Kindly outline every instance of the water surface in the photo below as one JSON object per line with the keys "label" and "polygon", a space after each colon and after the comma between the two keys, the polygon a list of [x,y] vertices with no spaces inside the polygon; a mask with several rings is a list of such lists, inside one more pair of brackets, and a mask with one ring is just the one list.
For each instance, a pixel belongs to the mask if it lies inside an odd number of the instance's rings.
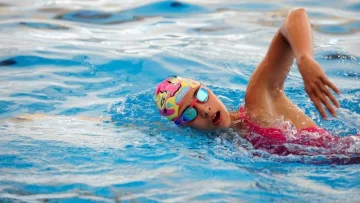
{"label": "water surface", "polygon": [[[242,103],[248,81],[256,66],[264,56],[271,40],[290,8],[302,6],[307,9],[314,31],[315,56],[328,76],[341,90],[339,116],[328,121],[322,120],[304,91],[301,76],[294,65],[286,83],[286,94],[321,126],[340,136],[359,133],[360,127],[360,83],[359,79],[360,15],[360,5],[358,1],[274,1],[270,2],[224,1],[120,1],[34,1],[3,1],[0,5],[0,119],[0,198],[6,202],[111,202],[115,200],[125,202],[300,202],[360,202],[360,175],[359,164],[349,164],[352,157],[343,154],[308,156],[279,156],[256,150],[247,142],[231,131],[214,134],[208,134],[186,129],[180,129],[158,116],[152,98],[155,84],[170,75],[179,75],[196,79],[209,86],[230,109],[237,109]],[[360,146],[358,141],[349,150],[359,154]],[[26,114],[37,114],[36,119]]]}

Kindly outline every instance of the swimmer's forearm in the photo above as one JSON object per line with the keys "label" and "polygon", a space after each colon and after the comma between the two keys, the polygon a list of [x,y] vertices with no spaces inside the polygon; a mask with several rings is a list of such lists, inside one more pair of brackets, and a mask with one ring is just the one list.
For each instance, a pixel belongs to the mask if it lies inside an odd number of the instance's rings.
{"label": "swimmer's forearm", "polygon": [[319,64],[313,59],[313,53],[311,26],[307,15],[304,9],[298,9],[291,12],[288,16],[280,30],[290,45],[293,53],[294,53],[298,67],[303,79],[305,90],[321,115],[326,120],[327,116],[324,105],[330,113],[335,117],[337,116],[333,106],[339,107],[340,106],[337,100],[328,88],[339,94],[340,90],[329,80]]}
{"label": "swimmer's forearm", "polygon": [[305,58],[313,58],[313,54],[312,35],[310,22],[306,13],[305,9],[297,9],[290,12],[281,29],[280,28],[281,32],[287,40],[291,46],[293,52],[295,56],[297,63],[301,62]]}

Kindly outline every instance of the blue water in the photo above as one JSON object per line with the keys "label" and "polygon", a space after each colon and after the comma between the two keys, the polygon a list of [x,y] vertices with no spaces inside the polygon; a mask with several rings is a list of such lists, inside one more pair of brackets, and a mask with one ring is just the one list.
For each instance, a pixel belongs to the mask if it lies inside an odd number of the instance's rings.
{"label": "blue water", "polygon": [[[209,86],[231,110],[238,109],[242,103],[247,83],[256,66],[264,55],[271,39],[290,8],[302,6],[308,10],[314,30],[315,56],[328,76],[341,90],[342,94],[337,97],[341,105],[337,112],[339,116],[328,121],[322,120],[304,91],[301,76],[294,65],[286,83],[286,94],[320,125],[334,134],[345,136],[360,133],[360,55],[360,3],[355,1],[290,1],[280,0],[272,3],[236,1],[203,1],[193,0],[184,2],[170,1],[40,1],[31,0],[27,1],[3,1],[0,5],[0,202],[205,202],[360,202],[360,173],[359,164],[351,164],[352,158],[345,154],[306,156],[279,156],[253,149],[252,145],[230,130],[218,133],[204,133],[189,129],[180,129],[159,116],[152,101],[152,94],[156,84],[169,75],[179,75],[196,79]],[[358,140],[349,150],[357,156],[360,152],[360,145]]]}

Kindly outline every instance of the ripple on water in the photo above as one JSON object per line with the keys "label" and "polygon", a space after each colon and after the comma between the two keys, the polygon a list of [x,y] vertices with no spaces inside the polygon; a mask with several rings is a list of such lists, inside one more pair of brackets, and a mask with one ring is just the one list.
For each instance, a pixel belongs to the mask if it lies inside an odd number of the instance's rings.
{"label": "ripple on water", "polygon": [[13,23],[1,23],[0,25],[0,29],[19,29],[16,27],[22,26],[30,28],[46,30],[69,30],[70,28],[66,26],[62,25],[58,25],[52,22],[41,22],[31,21],[29,22],[23,21],[19,22]]}
{"label": "ripple on water", "polygon": [[325,13],[324,13],[313,11],[307,11],[308,16],[311,18],[324,18],[329,19],[335,17],[329,14]]}
{"label": "ripple on water", "polygon": [[333,5],[338,6],[339,2],[340,1],[334,0],[329,0],[325,2],[321,1],[305,0],[300,0],[298,1],[286,1],[288,2],[292,5],[295,6],[312,7],[318,7],[331,6]]}
{"label": "ripple on water", "polygon": [[54,24],[47,23],[35,22],[21,22],[18,24],[22,25],[32,28],[38,29],[42,29],[57,30],[68,30],[69,28],[67,27]]}
{"label": "ripple on water", "polygon": [[22,68],[29,68],[30,66],[41,65],[50,65],[69,66],[78,66],[82,65],[82,63],[77,61],[62,59],[56,59],[40,57],[38,56],[26,55],[24,56],[18,56],[0,61],[0,66],[6,66]]}
{"label": "ripple on water", "polygon": [[15,102],[11,101],[4,101],[0,100],[0,114],[3,114],[7,112],[11,112],[15,110],[14,108],[16,104]]}
{"label": "ripple on water", "polygon": [[320,25],[314,25],[314,29],[318,31],[323,33],[334,34],[349,34],[356,33],[360,31],[360,21],[352,21],[350,22],[349,22],[341,24]]}
{"label": "ripple on water", "polygon": [[0,61],[0,66],[11,66],[16,64],[17,63],[16,60],[12,59],[7,59]]}
{"label": "ripple on water", "polygon": [[190,33],[196,32],[194,33],[204,34],[221,35],[228,33],[234,32],[234,28],[230,26],[211,26],[207,27],[204,27],[192,29],[189,30]]}
{"label": "ripple on water", "polygon": [[354,11],[360,11],[360,3],[358,2],[354,3],[353,3],[349,5],[345,6],[346,11],[347,10]]}
{"label": "ripple on water", "polygon": [[163,1],[161,2],[153,3],[139,7],[119,12],[110,12],[91,10],[80,10],[67,13],[57,16],[54,18],[65,20],[88,23],[99,24],[114,24],[127,22],[137,20],[142,17],[159,16],[167,17],[176,16],[184,16],[190,14],[196,14],[206,12],[209,10],[204,7],[198,5],[187,3],[180,2],[176,1]]}
{"label": "ripple on water", "polygon": [[348,55],[350,54],[340,53],[328,53],[330,54],[326,54],[324,57],[325,60],[356,60],[356,57],[354,56]]}
{"label": "ripple on water", "polygon": [[276,4],[261,2],[257,2],[255,3],[240,3],[229,5],[224,8],[226,8],[234,10],[247,11],[255,11],[259,12],[268,11],[276,11],[281,9],[282,7]]}

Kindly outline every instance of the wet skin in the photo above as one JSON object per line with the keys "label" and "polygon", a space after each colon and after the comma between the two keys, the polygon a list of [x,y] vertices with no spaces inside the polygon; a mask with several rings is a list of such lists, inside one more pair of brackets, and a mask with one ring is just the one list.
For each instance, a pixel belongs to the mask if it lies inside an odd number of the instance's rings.
{"label": "wet skin", "polygon": [[[275,35],[264,58],[259,64],[249,80],[245,95],[245,103],[244,105],[246,114],[250,115],[252,120],[263,127],[276,127],[274,122],[280,118],[286,121],[290,121],[297,129],[301,129],[316,126],[315,122],[310,118],[287,97],[284,91],[284,83],[288,73],[295,59],[304,83],[304,88],[307,93],[322,117],[326,120],[327,116],[325,109],[326,108],[332,116],[336,117],[336,112],[334,107],[338,108],[339,104],[330,89],[339,94],[339,89],[332,83],[328,79],[321,67],[315,60],[313,56],[312,36],[310,22],[304,9],[297,9],[289,13],[284,23]],[[239,117],[237,112],[229,113],[222,102],[208,88],[209,96],[208,101],[204,103],[198,102],[194,103],[194,107],[198,112],[198,116],[192,121],[186,124],[186,126],[202,130],[213,130],[227,128],[233,128],[246,127],[241,124],[233,124]],[[195,99],[196,90],[192,90],[183,98],[179,111],[180,115]],[[214,113],[220,112],[221,122],[214,122]]]}
{"label": "wet skin", "polygon": [[[185,124],[187,126],[200,130],[211,131],[213,130],[229,128],[232,123],[232,119],[230,115],[225,106],[219,99],[209,88],[205,87],[208,92],[208,100],[203,103],[197,100],[192,107],[196,109],[198,115],[195,119]],[[184,97],[179,106],[179,115],[182,115],[186,108],[187,108],[193,103],[196,98],[196,94],[200,87],[198,87],[190,90]]]}

